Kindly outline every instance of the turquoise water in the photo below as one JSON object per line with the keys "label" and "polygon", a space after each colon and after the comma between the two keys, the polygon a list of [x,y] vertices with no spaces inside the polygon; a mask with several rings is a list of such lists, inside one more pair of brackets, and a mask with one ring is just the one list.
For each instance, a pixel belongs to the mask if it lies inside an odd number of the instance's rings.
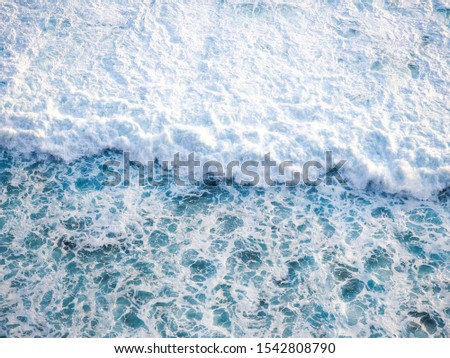
{"label": "turquoise water", "polygon": [[444,192],[426,201],[335,186],[286,188],[282,186],[267,188],[228,186],[179,188],[172,184],[161,187],[138,187],[135,176],[128,187],[104,187],[100,166],[105,160],[120,159],[121,152],[106,152],[67,163],[46,155],[21,155],[4,149],[0,154],[0,335],[10,337],[126,337],[130,336],[183,337],[448,337],[450,320],[449,243],[450,217],[450,195]]}
{"label": "turquoise water", "polygon": [[[450,112],[448,91],[450,87],[450,7],[445,0],[182,0],[6,0],[0,1],[0,337],[450,337]],[[121,160],[123,150],[142,162],[192,153],[201,161],[261,160],[268,151],[276,162],[292,161],[297,172],[307,160],[323,161],[325,151],[332,151],[335,162],[347,161],[341,172],[348,185],[283,187],[203,186],[137,186],[136,168],[129,186],[105,187],[100,167],[106,160]]]}

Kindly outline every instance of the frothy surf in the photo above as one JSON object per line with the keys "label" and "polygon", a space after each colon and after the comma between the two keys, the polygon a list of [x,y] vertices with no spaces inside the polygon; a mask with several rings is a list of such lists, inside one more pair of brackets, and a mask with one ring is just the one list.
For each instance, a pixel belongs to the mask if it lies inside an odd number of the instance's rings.
{"label": "frothy surf", "polygon": [[156,157],[170,157],[177,152],[196,152],[203,159],[213,157],[224,162],[241,158],[254,159],[270,151],[276,159],[301,163],[322,156],[325,150],[332,150],[336,157],[347,160],[346,173],[354,188],[374,187],[389,193],[407,193],[420,198],[427,198],[450,186],[449,114],[448,99],[448,8],[439,2],[331,1],[324,3],[313,1],[202,1],[181,2],[153,1],[120,1],[107,3],[83,1],[63,3],[5,1],[0,6],[1,25],[0,142],[9,149],[50,153],[70,161],[109,148],[128,150],[136,159],[147,160]]}
{"label": "frothy surf", "polygon": [[[69,4],[8,0],[0,4],[0,165],[0,336],[46,336],[279,337],[394,336],[411,337],[449,337],[450,210],[449,203],[450,170],[448,89],[449,7],[438,1],[255,1],[150,1],[73,1]],[[174,153],[195,153],[202,160],[259,160],[269,151],[277,161],[290,160],[299,164],[321,157],[329,149],[336,160],[348,160],[343,170],[349,186],[248,187],[219,185],[215,187],[137,186],[134,179],[129,186],[104,187],[101,166],[106,160],[119,159],[123,150],[139,161],[172,157]]]}

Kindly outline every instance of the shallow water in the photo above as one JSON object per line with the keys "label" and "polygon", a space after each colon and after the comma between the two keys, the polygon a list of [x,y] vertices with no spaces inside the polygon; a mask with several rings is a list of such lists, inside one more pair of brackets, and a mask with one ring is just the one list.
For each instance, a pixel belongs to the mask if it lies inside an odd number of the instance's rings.
{"label": "shallow water", "polygon": [[281,186],[268,188],[229,186],[179,188],[172,184],[160,187],[138,187],[135,172],[128,187],[104,187],[100,167],[106,159],[120,159],[120,153],[109,152],[67,163],[45,155],[22,156],[4,149],[0,155],[0,335],[11,337],[33,336],[58,337],[114,337],[141,336],[164,337],[342,337],[448,337],[450,320],[449,195],[444,193],[427,201],[335,186],[285,188]]}

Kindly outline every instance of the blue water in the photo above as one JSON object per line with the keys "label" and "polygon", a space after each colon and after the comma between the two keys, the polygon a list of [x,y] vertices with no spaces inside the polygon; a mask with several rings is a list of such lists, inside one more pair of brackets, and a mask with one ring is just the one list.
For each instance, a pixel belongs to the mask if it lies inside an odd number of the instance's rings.
{"label": "blue water", "polygon": [[[0,336],[15,337],[439,337],[450,337],[450,103],[450,7],[447,0],[178,0],[4,0],[0,2]],[[332,151],[335,162],[346,160],[341,172],[348,184],[287,187],[282,185],[249,187],[220,185],[213,187],[169,185],[138,187],[135,168],[130,186],[104,187],[100,168],[105,161],[121,158],[125,150],[134,161],[164,160],[194,152],[200,161],[261,160],[268,151],[276,161],[292,161],[297,171],[309,160],[323,160],[325,151]]]}
{"label": "blue water", "polygon": [[183,337],[448,337],[450,321],[449,250],[450,196],[445,192],[427,201],[336,186],[263,188],[231,186],[177,188],[172,184],[160,187],[139,187],[134,173],[128,187],[103,187],[101,165],[105,160],[120,159],[121,153],[109,152],[67,163],[45,155],[23,156],[3,149],[0,155],[0,335],[11,337],[124,337],[132,336]]}

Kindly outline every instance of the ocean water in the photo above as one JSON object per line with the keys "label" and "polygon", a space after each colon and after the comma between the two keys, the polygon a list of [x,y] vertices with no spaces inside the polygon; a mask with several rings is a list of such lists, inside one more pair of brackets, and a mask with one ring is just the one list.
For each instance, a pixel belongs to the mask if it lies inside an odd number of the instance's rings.
{"label": "ocean water", "polygon": [[[449,337],[450,319],[450,112],[448,102],[450,83],[450,4],[446,1],[405,0],[251,1],[118,1],[5,1],[0,6],[0,336],[15,337],[401,337]],[[309,186],[187,186],[137,186],[135,169],[129,186],[104,186],[103,162],[121,158],[123,150],[142,161],[172,157],[177,152],[195,152],[200,160],[258,160],[269,151],[276,160],[292,160],[299,168],[305,161],[321,158],[326,150],[332,150],[334,158],[348,161],[341,171],[348,184]]]}

